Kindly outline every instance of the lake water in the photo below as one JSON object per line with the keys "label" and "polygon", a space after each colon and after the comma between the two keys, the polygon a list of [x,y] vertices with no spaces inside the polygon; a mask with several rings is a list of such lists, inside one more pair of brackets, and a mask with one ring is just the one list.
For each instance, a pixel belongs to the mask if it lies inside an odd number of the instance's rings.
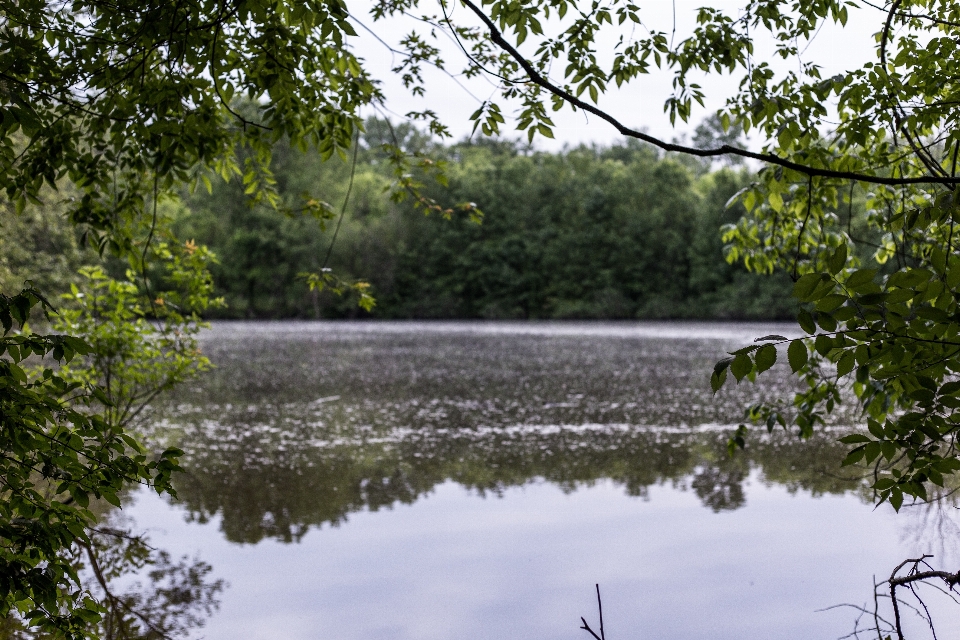
{"label": "lake water", "polygon": [[[586,639],[579,616],[597,628],[595,583],[601,584],[606,637],[656,639],[836,638],[851,632],[857,612],[831,605],[873,603],[872,576],[882,579],[904,558],[934,552],[936,564],[956,571],[959,533],[955,506],[876,508],[858,473],[840,469],[842,420],[803,443],[790,433],[754,434],[746,451],[730,459],[725,442],[749,401],[790,393],[794,383],[779,364],[760,385],[745,384],[712,396],[707,379],[716,359],[761,335],[794,332],[791,326],[678,323],[310,323],[220,323],[203,335],[203,348],[218,368],[166,400],[148,437],[186,450],[178,503],[139,493],[124,510],[163,549],[204,559],[228,585],[201,635],[212,640],[337,638],[341,640]],[[960,638],[960,608],[948,608],[931,593],[940,639]]]}

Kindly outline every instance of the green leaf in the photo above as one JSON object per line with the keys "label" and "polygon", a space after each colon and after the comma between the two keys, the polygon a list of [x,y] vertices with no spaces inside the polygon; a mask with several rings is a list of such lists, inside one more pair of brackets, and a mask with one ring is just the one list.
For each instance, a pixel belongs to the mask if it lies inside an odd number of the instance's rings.
{"label": "green leaf", "polygon": [[817,329],[812,315],[807,310],[801,310],[798,314],[797,320],[801,328],[808,334],[812,335],[816,333]]}
{"label": "green leaf", "polygon": [[909,301],[917,295],[916,292],[910,289],[898,289],[880,297],[880,300],[892,304],[898,304]]}
{"label": "green leaf", "polygon": [[903,492],[899,488],[895,488],[891,490],[889,500],[895,511],[899,511],[902,505],[903,501]]}
{"label": "green leaf", "polygon": [[828,336],[821,334],[815,337],[814,344],[816,350],[821,356],[825,356],[833,349],[833,342]]}
{"label": "green leaf", "polygon": [[889,478],[880,478],[874,483],[873,488],[879,491],[883,491],[892,488],[896,483],[895,479]]}
{"label": "green leaf", "polygon": [[830,313],[846,302],[848,298],[846,296],[838,294],[832,294],[824,297],[819,300],[816,305],[816,311]]}
{"label": "green leaf", "polygon": [[955,261],[949,269],[945,281],[948,288],[954,291],[960,284],[960,261]]}
{"label": "green leaf", "polygon": [[808,353],[806,345],[802,339],[792,340],[788,348],[788,359],[792,372],[796,373],[806,364],[808,357]]}
{"label": "green leaf", "polygon": [[760,349],[760,345],[755,344],[742,347],[730,353],[734,356],[742,354],[749,354],[754,352]]}
{"label": "green leaf", "polygon": [[749,355],[742,353],[736,356],[730,366],[730,370],[739,383],[745,376],[753,370],[753,363]]}
{"label": "green leaf", "polygon": [[711,385],[712,391],[716,394],[723,385],[726,380],[727,376],[727,369],[725,368],[718,372],[714,372],[711,377]]}
{"label": "green leaf", "polygon": [[17,365],[10,362],[7,366],[7,370],[9,371],[9,375],[15,380],[21,383],[27,383],[28,379],[25,372]]}
{"label": "green leaf", "polygon": [[852,273],[846,280],[844,284],[847,288],[855,289],[873,281],[877,273],[877,269],[862,269]]}
{"label": "green leaf", "polygon": [[778,192],[772,191],[768,195],[768,201],[771,207],[777,212],[781,212],[783,209],[783,200],[781,196]]}
{"label": "green leaf", "polygon": [[831,332],[836,330],[838,325],[834,317],[830,314],[825,312],[817,313],[817,324],[826,331]]}
{"label": "green leaf", "polygon": [[940,395],[955,395],[960,393],[960,381],[951,381],[953,382],[948,382],[942,385],[939,390]]}
{"label": "green leaf", "polygon": [[849,466],[858,463],[864,458],[865,452],[865,447],[861,446],[851,450],[841,463],[841,466]]}
{"label": "green leaf", "polygon": [[845,243],[840,245],[834,253],[830,257],[828,261],[828,267],[831,275],[836,275],[844,268],[847,258],[847,246]]}
{"label": "green leaf", "polygon": [[837,364],[837,377],[840,378],[850,373],[856,365],[855,353],[852,350],[848,350],[841,356]]}
{"label": "green leaf", "polygon": [[863,434],[853,434],[842,437],[838,441],[845,444],[853,444],[871,442],[870,438]]}
{"label": "green leaf", "polygon": [[119,508],[122,506],[120,501],[118,497],[114,494],[105,492],[102,497],[110,504]]}
{"label": "green leaf", "polygon": [[800,277],[794,285],[794,296],[801,300],[807,300],[812,293],[816,290],[823,280],[821,274],[815,273],[810,273]]}
{"label": "green leaf", "polygon": [[771,368],[776,363],[777,357],[777,349],[774,345],[768,344],[761,347],[756,353],[755,360],[758,373],[761,373]]}
{"label": "green leaf", "polygon": [[727,369],[733,361],[732,357],[719,360],[714,366],[714,373],[718,374],[723,371]]}

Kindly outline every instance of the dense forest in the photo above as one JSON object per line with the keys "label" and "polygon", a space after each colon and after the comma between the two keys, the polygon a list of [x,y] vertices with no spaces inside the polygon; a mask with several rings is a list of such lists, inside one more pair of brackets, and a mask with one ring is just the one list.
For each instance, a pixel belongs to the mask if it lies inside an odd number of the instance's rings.
{"label": "dense forest", "polygon": [[[323,223],[308,215],[280,215],[267,203],[252,204],[242,182],[214,180],[161,207],[178,238],[208,245],[219,259],[212,269],[218,293],[227,304],[208,313],[218,318],[337,318],[354,317],[447,319],[658,318],[777,319],[790,317],[795,306],[787,274],[757,275],[725,260],[720,228],[743,215],[740,206],[727,207],[728,200],[752,179],[747,168],[715,167],[687,157],[667,156],[635,140],[613,147],[579,147],[555,153],[540,152],[516,142],[484,140],[439,146],[410,126],[391,128],[384,121],[370,120],[355,158],[322,160],[280,142],[273,151],[274,180],[292,212],[307,192],[324,194],[336,217]],[[4,227],[17,242],[3,242],[0,281],[14,287],[28,274],[46,291],[63,292],[82,264],[99,261],[94,252],[81,247],[55,196],[43,207],[33,207],[23,216],[4,215]],[[396,140],[407,150],[445,159],[448,186],[422,176],[424,193],[455,213],[447,217],[390,197],[394,180],[381,145]],[[303,275],[326,266],[342,279],[368,281],[377,304],[369,313],[357,307],[355,296],[311,292]],[[455,209],[460,202],[473,202],[484,215],[479,222]],[[113,270],[120,276],[126,267],[118,262]]]}
{"label": "dense forest", "polygon": [[[409,127],[390,133],[383,122],[371,121],[363,138],[350,189],[351,159],[322,162],[280,144],[274,151],[276,184],[292,206],[304,191],[324,193],[338,212],[350,187],[348,204],[331,250],[337,219],[322,229],[312,217],[279,216],[268,205],[250,205],[239,180],[186,194],[175,225],[178,236],[209,245],[220,259],[213,275],[228,306],[217,313],[223,318],[299,318],[372,316],[382,318],[786,318],[791,316],[790,282],[786,275],[758,276],[724,260],[720,226],[738,220],[742,211],[725,203],[751,179],[748,170],[718,169],[687,158],[664,157],[652,148],[635,142],[607,148],[580,147],[556,153],[537,152],[511,141],[464,142],[439,148]],[[392,180],[379,145],[396,134],[407,149],[446,158],[447,188],[424,181],[426,191],[445,207],[471,201],[484,213],[481,224],[464,215],[425,214],[408,202],[395,202],[387,196]],[[300,273],[319,270],[325,264],[341,277],[368,281],[378,304],[368,315],[348,297],[311,293]]]}

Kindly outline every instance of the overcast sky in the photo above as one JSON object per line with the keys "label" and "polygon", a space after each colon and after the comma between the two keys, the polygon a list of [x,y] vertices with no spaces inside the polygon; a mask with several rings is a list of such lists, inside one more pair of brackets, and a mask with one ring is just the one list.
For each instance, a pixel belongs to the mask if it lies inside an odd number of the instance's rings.
{"label": "overcast sky", "polygon": [[[431,109],[437,112],[457,139],[468,135],[472,127],[469,116],[483,100],[491,97],[495,87],[488,79],[455,80],[440,72],[434,71],[428,74],[428,92],[425,98],[412,98],[391,70],[396,58],[386,47],[362,29],[358,29],[359,36],[353,42],[354,50],[366,60],[370,70],[381,80],[394,118],[413,110]],[[668,140],[690,134],[698,122],[722,105],[727,97],[736,90],[739,79],[728,76],[710,76],[700,81],[708,97],[705,109],[697,108],[689,125],[679,124],[673,129],[662,107],[670,91],[671,74],[654,72],[621,89],[612,88],[600,101],[600,107],[617,117],[628,126],[645,129],[651,134]],[[876,46],[873,36],[882,26],[885,14],[866,5],[863,9],[852,9],[846,28],[824,27],[805,51],[804,58],[822,65],[824,77],[861,66],[876,59]],[[537,147],[544,149],[556,149],[565,144],[592,143],[610,144],[621,138],[609,124],[583,114],[565,110],[551,116],[556,124],[554,142],[537,137]],[[706,5],[724,8],[733,16],[743,3],[726,0],[675,0],[677,40],[693,31],[697,8]],[[384,41],[395,45],[412,27],[423,33],[424,27],[411,21],[398,20],[374,23],[362,6],[368,0],[358,0],[350,9]],[[669,31],[673,28],[674,3],[669,0],[638,0],[643,21],[652,28]],[[451,71],[458,71],[464,67],[465,56],[452,41],[440,35],[438,41]],[[768,43],[758,42],[758,57],[762,59],[772,48]],[[420,6],[423,13],[440,11],[427,0]],[[778,70],[785,70],[790,63],[771,60]],[[518,136],[513,124],[508,120],[508,135]],[[467,11],[460,5],[454,17],[463,18]],[[610,31],[611,41],[616,34]]]}

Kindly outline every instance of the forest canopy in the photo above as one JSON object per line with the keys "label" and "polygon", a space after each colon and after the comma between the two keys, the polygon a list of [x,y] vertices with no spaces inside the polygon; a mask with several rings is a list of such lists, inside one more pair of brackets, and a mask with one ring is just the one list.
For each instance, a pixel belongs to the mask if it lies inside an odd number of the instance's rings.
{"label": "forest canopy", "polygon": [[[771,277],[758,276],[724,260],[721,226],[735,223],[744,211],[725,204],[751,180],[748,170],[712,170],[709,163],[664,157],[651,147],[640,143],[603,148],[581,147],[555,153],[537,152],[518,142],[476,140],[443,147],[411,132],[403,138],[430,150],[430,155],[447,161],[447,185],[428,188],[429,197],[440,203],[474,202],[483,215],[482,221],[465,216],[425,216],[408,202],[394,203],[387,196],[391,179],[375,134],[388,126],[384,121],[367,121],[349,202],[335,242],[308,217],[280,215],[265,205],[250,207],[239,183],[217,184],[210,193],[200,188],[186,198],[174,225],[177,235],[208,245],[220,259],[212,270],[218,293],[228,302],[213,317],[242,318],[555,318],[666,318],[789,319],[796,314],[789,278],[783,272]],[[304,156],[281,144],[274,151],[274,171],[280,193],[287,197],[306,186],[342,203],[349,180],[350,163]],[[368,281],[377,306],[365,313],[352,297],[309,291],[301,272],[318,270],[329,253],[329,267],[344,279]]]}

